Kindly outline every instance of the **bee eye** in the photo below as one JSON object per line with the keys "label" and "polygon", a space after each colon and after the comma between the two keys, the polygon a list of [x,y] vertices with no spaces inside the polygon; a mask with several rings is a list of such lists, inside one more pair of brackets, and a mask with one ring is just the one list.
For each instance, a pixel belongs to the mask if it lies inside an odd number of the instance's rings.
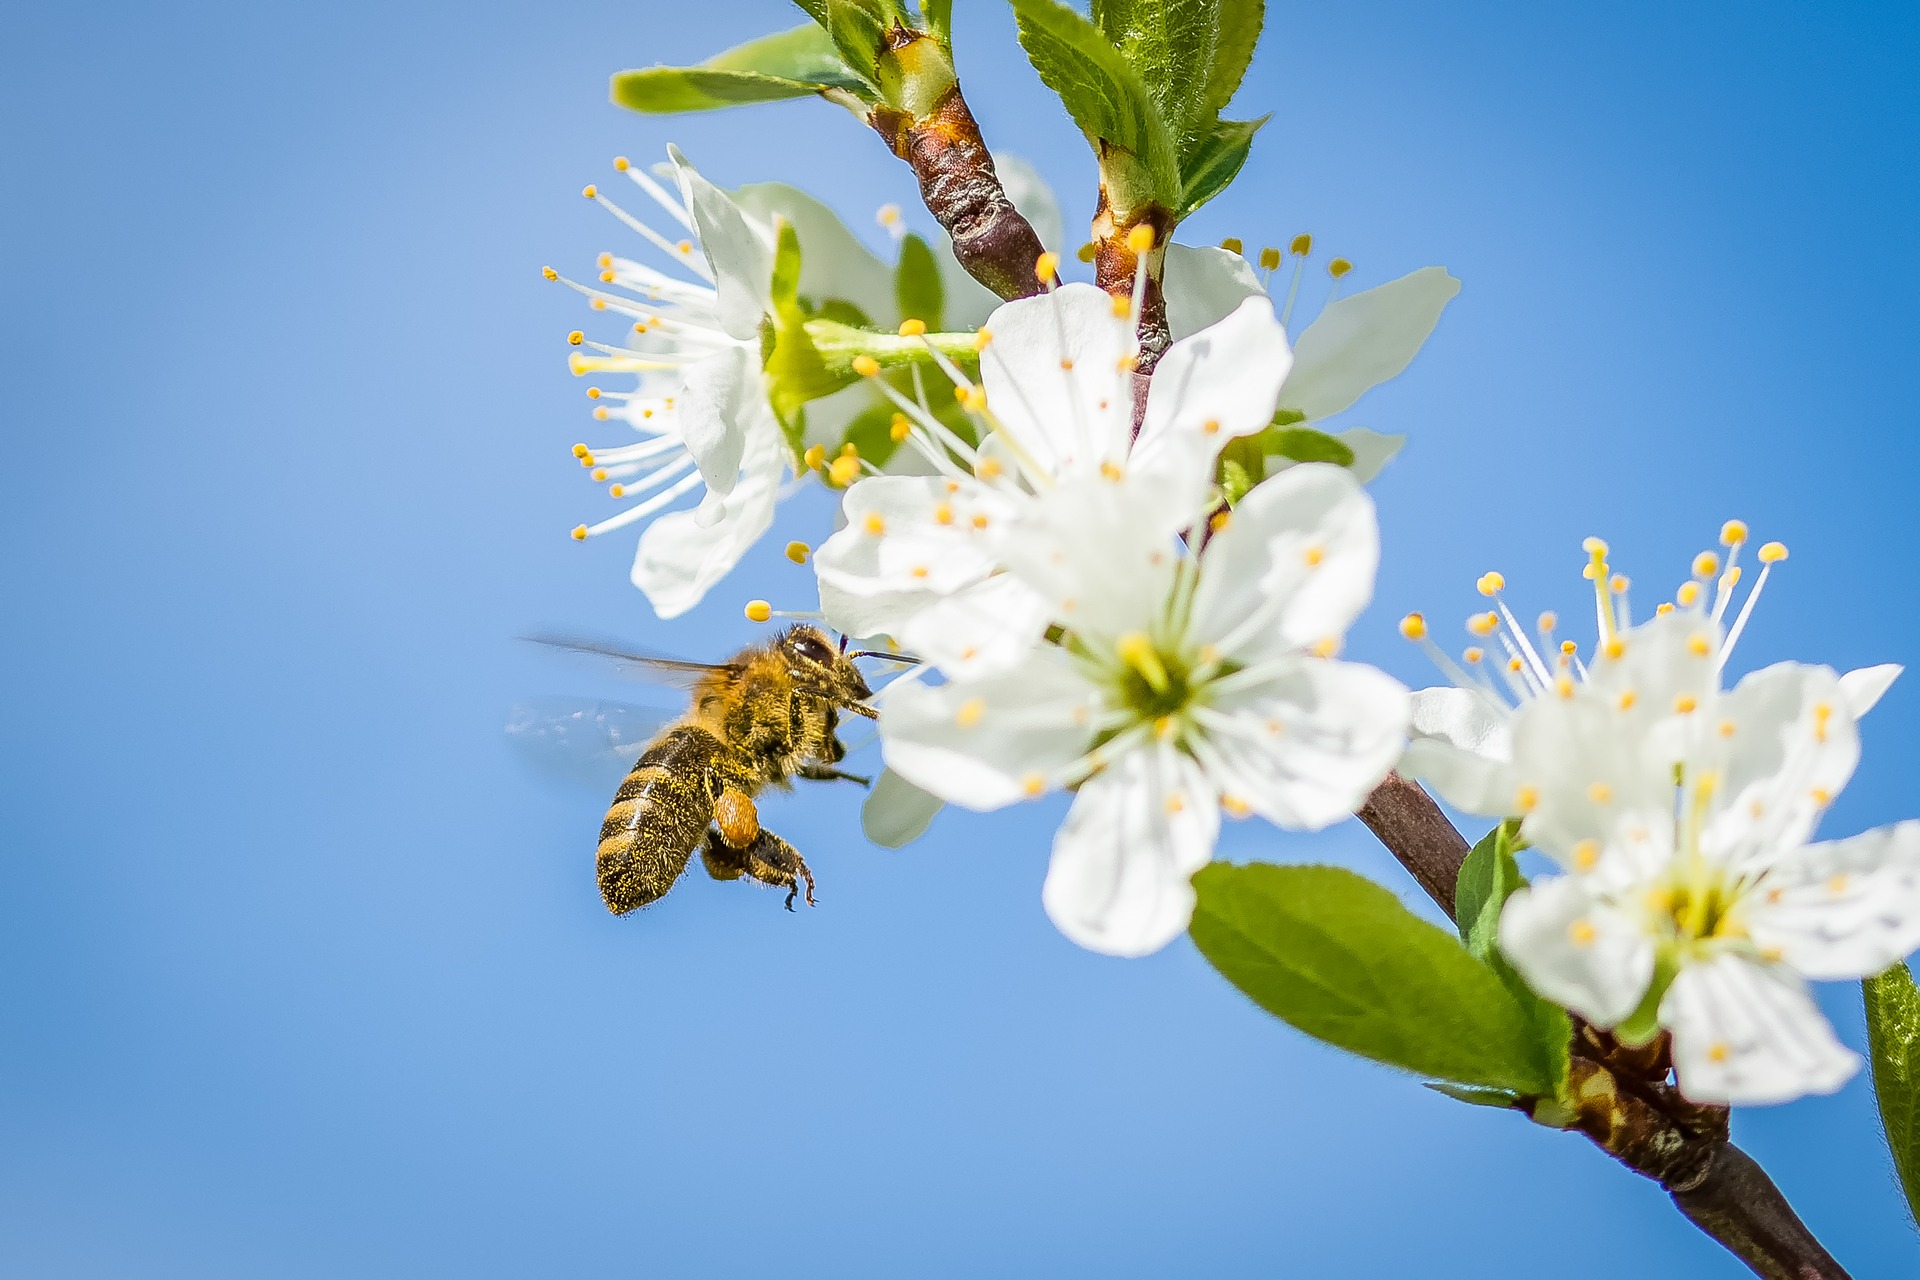
{"label": "bee eye", "polygon": [[796,654],[810,661],[823,665],[832,664],[834,655],[828,647],[816,638],[809,636],[800,636],[795,639],[792,647]]}

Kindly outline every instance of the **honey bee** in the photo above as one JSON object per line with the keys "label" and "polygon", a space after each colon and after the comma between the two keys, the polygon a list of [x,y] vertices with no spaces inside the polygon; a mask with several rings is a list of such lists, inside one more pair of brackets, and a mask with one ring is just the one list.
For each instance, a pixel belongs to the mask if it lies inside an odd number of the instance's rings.
{"label": "honey bee", "polygon": [[[608,909],[620,916],[664,897],[698,852],[709,875],[716,880],[750,879],[786,889],[788,911],[803,890],[809,906],[814,905],[814,878],[800,852],[760,823],[755,799],[766,787],[790,788],[794,779],[870,781],[836,768],[847,752],[837,733],[842,712],[873,719],[872,690],[852,659],[887,654],[847,653],[844,638],[837,647],[818,627],[798,625],[723,662],[708,664],[626,653],[590,642],[544,639],[540,642],[636,664],[646,673],[691,688],[689,709],[658,732],[627,771],[602,824],[596,858],[598,884]],[[579,749],[566,738],[592,738],[592,753],[603,757],[631,738],[631,721],[616,720],[617,707],[598,703],[561,721],[517,710],[509,732]]]}

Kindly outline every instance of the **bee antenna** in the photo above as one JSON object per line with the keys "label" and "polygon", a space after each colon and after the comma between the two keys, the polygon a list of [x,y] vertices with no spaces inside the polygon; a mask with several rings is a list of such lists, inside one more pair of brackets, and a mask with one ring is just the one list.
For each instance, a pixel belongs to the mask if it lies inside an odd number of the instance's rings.
{"label": "bee antenna", "polygon": [[840,638],[839,643],[839,647],[840,653],[844,656],[847,652],[850,638],[847,634],[843,633]]}
{"label": "bee antenna", "polygon": [[855,651],[844,655],[851,659],[870,657],[882,658],[889,661],[906,665],[921,665],[922,660],[916,657],[882,651]]}

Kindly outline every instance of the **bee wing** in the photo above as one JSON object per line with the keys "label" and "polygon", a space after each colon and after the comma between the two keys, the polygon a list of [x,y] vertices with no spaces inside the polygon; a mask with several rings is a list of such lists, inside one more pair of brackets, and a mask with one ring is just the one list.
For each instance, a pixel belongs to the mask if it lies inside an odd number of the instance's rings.
{"label": "bee wing", "polygon": [[531,642],[567,652],[605,659],[619,665],[625,673],[652,682],[690,690],[702,679],[712,674],[733,674],[740,670],[739,663],[703,663],[623,648],[614,644],[588,638],[539,635],[524,637]]}
{"label": "bee wing", "polygon": [[678,717],[668,710],[566,696],[529,698],[511,708],[504,728],[510,741],[523,758],[545,777],[590,785],[603,794],[612,794],[659,730]]}

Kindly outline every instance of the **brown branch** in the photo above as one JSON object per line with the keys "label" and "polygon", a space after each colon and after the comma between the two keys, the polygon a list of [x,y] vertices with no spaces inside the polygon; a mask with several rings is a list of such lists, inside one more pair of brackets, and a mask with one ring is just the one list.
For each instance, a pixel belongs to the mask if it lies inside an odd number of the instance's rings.
{"label": "brown branch", "polygon": [[[1728,1109],[1691,1103],[1666,1079],[1671,1066],[1664,1038],[1647,1047],[1629,1047],[1576,1019],[1568,1085],[1577,1109],[1570,1124],[1627,1167],[1659,1183],[1684,1215],[1765,1280],[1848,1280],[1848,1274],[1812,1235],[1762,1168],[1728,1140]],[[1356,814],[1450,917],[1454,915],[1458,873],[1470,846],[1422,787],[1398,774],[1389,774]]]}

